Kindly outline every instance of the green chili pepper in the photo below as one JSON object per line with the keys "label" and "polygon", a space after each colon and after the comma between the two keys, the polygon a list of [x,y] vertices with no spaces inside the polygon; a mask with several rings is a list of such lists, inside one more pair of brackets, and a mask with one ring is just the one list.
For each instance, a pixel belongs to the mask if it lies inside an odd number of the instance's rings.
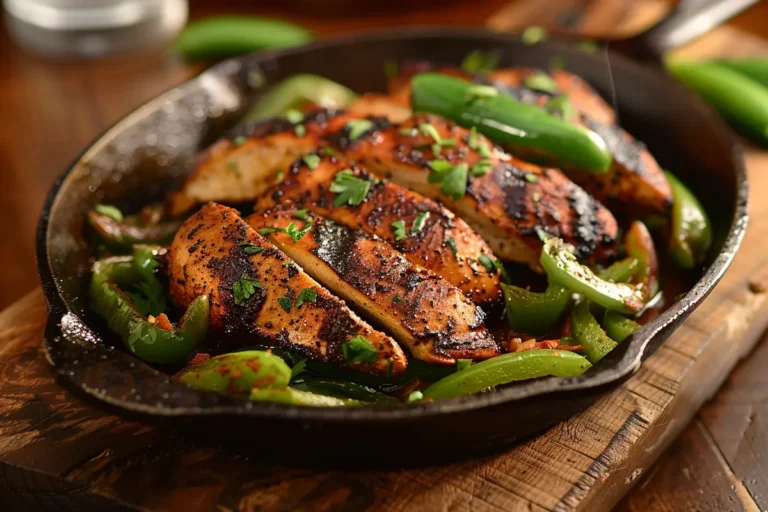
{"label": "green chili pepper", "polygon": [[307,102],[314,103],[326,108],[342,108],[348,105],[357,97],[351,89],[321,76],[309,74],[297,74],[277,84],[259,98],[249,111],[245,119],[249,121],[259,121],[276,117],[281,115],[287,110],[300,107]]}
{"label": "green chili pepper", "polygon": [[554,325],[564,312],[570,301],[572,294],[569,290],[557,284],[550,283],[546,291],[542,293],[537,293],[515,286],[502,283],[501,287],[505,298],[506,312],[509,327],[516,331],[530,333],[540,333]]}
{"label": "green chili pepper", "polygon": [[605,281],[597,276],[587,267],[578,262],[570,246],[558,238],[550,238],[545,242],[540,260],[550,279],[608,309],[626,313],[636,313],[642,309],[645,302],[643,294],[633,286],[622,283]]}
{"label": "green chili pepper", "polygon": [[302,375],[299,379],[291,383],[292,388],[317,394],[339,398],[347,398],[374,403],[395,403],[399,402],[396,398],[379,392],[370,387],[352,382],[326,379]]}
{"label": "green chili pepper", "polygon": [[658,261],[652,237],[644,223],[640,221],[634,221],[624,237],[624,244],[626,252],[631,258],[635,258],[639,263],[635,277],[640,286],[642,286],[642,292],[646,302],[656,295],[659,291],[658,272]]}
{"label": "green chili pepper", "polygon": [[589,361],[594,364],[600,360],[607,354],[616,347],[617,342],[608,337],[590,311],[590,304],[588,300],[583,300],[575,306],[572,313],[572,322],[571,326],[574,339],[585,348]]}
{"label": "green chili pepper", "polygon": [[748,77],[766,87],[768,87],[768,59],[764,57],[754,57],[750,58],[716,60],[712,62],[728,68]]}
{"label": "green chili pepper", "polygon": [[92,210],[87,213],[87,222],[97,235],[102,243],[110,249],[117,252],[123,252],[130,250],[132,246],[139,244],[155,244],[164,245],[170,243],[184,220],[176,220],[164,221],[143,225],[138,222],[137,218],[132,216],[120,221],[108,215]]}
{"label": "green chili pepper", "polygon": [[346,399],[316,394],[292,388],[287,388],[269,389],[252,389],[250,396],[250,400],[287,404],[291,405],[324,407],[332,407],[355,406],[364,405],[363,402],[352,399]]}
{"label": "green chili pepper", "polygon": [[204,340],[209,322],[209,301],[207,296],[200,296],[192,302],[181,319],[177,328],[166,330],[147,320],[138,309],[132,300],[120,287],[128,286],[143,279],[141,274],[132,263],[132,257],[113,257],[96,262],[93,267],[90,289],[90,297],[93,310],[105,319],[110,329],[117,333],[130,351],[142,359],[152,363],[171,364],[182,362],[200,346]]}
{"label": "green chili pepper", "polygon": [[522,380],[537,378],[551,375],[561,377],[577,377],[592,366],[584,357],[569,351],[542,349],[511,353],[506,354],[480,362],[448,376],[431,385],[423,391],[424,398],[439,399],[461,396],[478,392],[488,388]]}
{"label": "green chili pepper", "polygon": [[638,323],[615,312],[610,311],[606,311],[603,317],[603,327],[607,335],[613,340],[618,343],[620,343],[642,326]]}
{"label": "green chili pepper", "polygon": [[710,221],[703,207],[696,197],[669,171],[664,171],[671,186],[674,199],[671,222],[671,238],[669,244],[669,253],[675,263],[682,268],[688,269],[693,268],[703,261],[712,243],[712,233]]}
{"label": "green chili pepper", "polygon": [[187,58],[194,59],[235,55],[268,48],[292,47],[302,45],[310,41],[313,37],[308,30],[296,24],[277,20],[239,16],[219,16],[204,19],[190,23],[180,35],[175,43],[176,50]]}
{"label": "green chili pepper", "polygon": [[550,114],[538,106],[521,103],[489,86],[480,86],[461,79],[440,74],[425,73],[415,76],[412,83],[412,105],[415,112],[428,112],[444,116],[465,127],[473,127],[503,147],[521,156],[561,167],[579,169],[595,173],[607,172],[613,160],[603,139],[595,133],[583,127],[572,124]]}
{"label": "green chili pepper", "polygon": [[226,354],[214,357],[200,364],[189,366],[176,375],[176,379],[183,384],[199,389],[221,393],[234,394],[248,394],[255,388],[283,388],[287,386],[291,377],[291,369],[281,358],[269,352],[253,350]]}
{"label": "green chili pepper", "polygon": [[687,62],[676,60],[666,60],[666,66],[670,73],[698,94],[718,110],[728,122],[747,135],[755,142],[768,147],[768,88],[732,69],[712,62]]}
{"label": "green chili pepper", "polygon": [[598,275],[601,279],[618,283],[626,283],[632,280],[639,270],[639,262],[637,258],[629,257],[622,260],[617,261],[612,264],[598,273]]}

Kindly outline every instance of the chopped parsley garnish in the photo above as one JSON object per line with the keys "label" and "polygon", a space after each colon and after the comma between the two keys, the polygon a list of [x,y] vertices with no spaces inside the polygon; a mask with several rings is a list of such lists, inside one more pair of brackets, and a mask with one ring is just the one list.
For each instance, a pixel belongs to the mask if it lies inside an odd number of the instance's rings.
{"label": "chopped parsley garnish", "polygon": [[457,359],[456,364],[456,370],[457,372],[465,369],[473,365],[473,360],[471,359]]}
{"label": "chopped parsley garnish", "polygon": [[539,202],[541,197],[539,193],[535,191],[532,197],[533,201],[537,203]]}
{"label": "chopped parsley garnish", "polygon": [[543,27],[539,26],[530,26],[523,31],[521,38],[523,43],[527,45],[533,45],[543,41],[547,39],[548,35],[547,31]]}
{"label": "chopped parsley garnish", "polygon": [[292,215],[292,217],[307,222],[307,221],[312,222],[308,217],[308,209],[304,208],[306,209],[300,209],[295,211]]}
{"label": "chopped parsley garnish", "polygon": [[328,146],[324,146],[320,151],[326,156],[327,156],[331,157],[336,156],[336,152],[331,148]]}
{"label": "chopped parsley garnish", "polygon": [[572,118],[577,113],[570,101],[568,95],[561,95],[552,98],[543,106],[546,111],[563,119],[567,120]]}
{"label": "chopped parsley garnish", "polygon": [[417,129],[423,134],[432,137],[435,143],[431,145],[431,150],[435,156],[441,155],[442,147],[452,147],[456,146],[456,141],[452,138],[442,138],[436,128],[431,123],[420,123]]}
{"label": "chopped parsley garnish", "polygon": [[501,56],[501,52],[495,51],[484,52],[477,50],[475,50],[466,55],[461,64],[461,68],[468,73],[480,73],[494,70],[498,66]]}
{"label": "chopped parsley garnish", "polygon": [[239,244],[240,247],[242,247],[244,252],[248,255],[254,255],[263,252],[264,248],[255,245],[249,241],[247,241]]}
{"label": "chopped parsley garnish", "polygon": [[233,145],[236,147],[238,147],[245,143],[247,139],[243,136],[238,136],[233,139]]}
{"label": "chopped parsley garnish", "polygon": [[306,129],[304,125],[303,124],[295,125],[294,132],[297,136],[302,137],[306,134]]}
{"label": "chopped parsley garnish", "polygon": [[431,148],[432,151],[435,156],[439,156],[442,150],[442,146],[439,144],[436,143],[432,145]]}
{"label": "chopped parsley garnish", "polygon": [[264,287],[257,281],[249,278],[244,272],[240,279],[233,283],[232,289],[235,305],[242,305],[259,289]]}
{"label": "chopped parsley garnish", "polygon": [[478,151],[481,157],[486,158],[490,158],[492,154],[491,150],[488,145],[482,144],[479,147]]}
{"label": "chopped parsley garnish", "polygon": [[468,87],[465,97],[466,103],[472,103],[476,101],[491,98],[499,95],[499,93],[497,89],[492,86],[484,85],[475,85]]}
{"label": "chopped parsley garnish", "polygon": [[297,309],[306,302],[315,302],[317,299],[317,294],[315,290],[311,288],[303,288],[300,292],[296,301],[295,306]]}
{"label": "chopped parsley garnish", "polygon": [[337,194],[333,202],[333,206],[341,206],[345,204],[356,206],[360,204],[365,200],[371,185],[370,181],[356,177],[350,169],[344,169],[336,174],[333,182],[330,186],[330,191]]}
{"label": "chopped parsley garnish", "polygon": [[457,200],[464,196],[466,191],[468,168],[467,164],[463,163],[453,166],[449,162],[442,160],[433,160],[428,164],[433,171],[429,174],[428,183],[440,183],[440,189],[443,194]]}
{"label": "chopped parsley garnish", "polygon": [[304,119],[304,115],[301,111],[294,109],[290,109],[285,111],[284,116],[286,120],[292,124],[296,124],[301,123]]}
{"label": "chopped parsley garnish", "polygon": [[530,183],[536,183],[538,180],[537,176],[535,174],[531,173],[525,173],[525,180]]}
{"label": "chopped parsley garnish", "polygon": [[375,125],[372,121],[365,119],[355,119],[347,121],[346,126],[348,130],[348,137],[350,141],[354,141],[371,129]]}
{"label": "chopped parsley garnish", "polygon": [[316,169],[320,163],[321,159],[318,155],[311,154],[307,154],[302,157],[302,161],[312,170]]}
{"label": "chopped parsley garnish", "polygon": [[122,212],[116,207],[112,205],[100,204],[95,205],[95,210],[99,213],[108,217],[109,217],[118,222],[122,222],[124,219]]}
{"label": "chopped parsley garnish", "polygon": [[282,171],[277,171],[275,174],[275,181],[278,182],[282,180],[284,176],[285,173]]}
{"label": "chopped parsley garnish", "polygon": [[399,295],[398,295],[394,297],[393,300],[394,303],[398,303],[402,301],[404,299]]}
{"label": "chopped parsley garnish", "polygon": [[288,295],[278,298],[278,302],[282,309],[286,312],[290,312],[292,304],[292,300]]}
{"label": "chopped parsley garnish", "polygon": [[407,403],[412,403],[420,401],[423,399],[423,394],[422,392],[417,390],[410,393],[407,399]]}
{"label": "chopped parsley garnish", "polygon": [[455,255],[458,255],[458,248],[454,238],[450,238],[447,240],[447,244]]}
{"label": "chopped parsley garnish", "polygon": [[377,359],[377,351],[369,341],[365,337],[358,335],[342,345],[342,351],[346,361],[349,363],[366,362],[375,362]]}
{"label": "chopped parsley garnish", "polygon": [[484,159],[477,162],[470,170],[471,175],[474,177],[480,177],[485,175],[491,170],[492,166],[490,160]]}
{"label": "chopped parsley garnish", "polygon": [[401,241],[407,237],[404,220],[397,220],[390,223],[393,230],[395,241]]}
{"label": "chopped parsley garnish", "polygon": [[470,130],[468,138],[468,144],[470,148],[474,150],[478,150],[479,144],[477,128],[474,125]]}
{"label": "chopped parsley garnish", "polygon": [[490,273],[496,273],[502,266],[500,260],[495,260],[491,258],[484,254],[481,254],[478,259],[478,262]]}
{"label": "chopped parsley garnish", "polygon": [[553,78],[541,71],[536,71],[535,73],[524,78],[523,83],[524,86],[530,89],[547,93],[556,93],[558,89],[557,85]]}
{"label": "chopped parsley garnish", "polygon": [[234,175],[239,178],[241,177],[237,162],[233,161],[227,161],[227,166]]}
{"label": "chopped parsley garnish", "polygon": [[302,359],[295,364],[291,370],[291,381],[295,378],[306,371],[305,368],[307,363],[307,359]]}
{"label": "chopped parsley garnish", "polygon": [[398,134],[405,136],[412,136],[416,134],[416,128],[410,127],[412,128],[403,128],[399,130],[398,129]]}
{"label": "chopped parsley garnish", "polygon": [[426,223],[426,220],[429,218],[430,214],[429,212],[420,212],[416,217],[413,224],[411,229],[411,233],[414,234],[419,233],[423,228]]}
{"label": "chopped parsley garnish", "polygon": [[290,236],[294,243],[298,242],[302,237],[312,229],[313,224],[310,218],[306,223],[304,229],[299,229],[293,221],[286,228],[270,227],[262,228],[258,230],[259,234],[264,235],[268,235],[277,232],[288,234]]}

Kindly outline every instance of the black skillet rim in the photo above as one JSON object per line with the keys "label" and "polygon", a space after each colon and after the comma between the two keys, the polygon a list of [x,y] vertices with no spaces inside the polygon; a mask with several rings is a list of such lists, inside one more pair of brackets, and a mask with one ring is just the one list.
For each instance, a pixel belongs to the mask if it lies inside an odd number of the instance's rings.
{"label": "black skillet rim", "polygon": [[[180,407],[151,405],[118,400],[81,384],[69,386],[90,397],[130,412],[167,417],[186,416],[235,415],[308,421],[389,421],[465,412],[555,392],[576,391],[605,385],[618,380],[637,370],[647,353],[646,349],[655,338],[674,328],[707,297],[728,268],[744,236],[747,223],[748,183],[742,150],[730,129],[718,115],[698,98],[692,96],[691,104],[729,144],[736,188],[735,207],[722,249],[702,276],[683,298],[627,340],[628,347],[612,369],[592,378],[589,374],[575,378],[547,378],[519,384],[499,391],[407,406],[346,408],[315,408],[276,404],[247,402],[206,407]],[[421,39],[444,37],[467,38],[486,38],[491,42],[502,44],[520,41],[519,35],[494,33],[484,29],[470,28],[421,27],[387,32],[373,32],[320,41],[298,48],[267,51],[226,60],[175,86],[131,111],[94,139],[70,164],[54,182],[47,196],[39,219],[36,238],[38,270],[48,308],[48,326],[44,343],[49,364],[56,367],[49,352],[51,325],[60,323],[61,317],[70,313],[53,277],[48,253],[49,217],[62,185],[81,159],[89,150],[128,118],[162,100],[168,94],[208,73],[215,74],[233,60],[246,59],[255,64],[279,58],[284,55],[306,52],[321,48],[354,44],[359,41]],[[642,66],[618,54],[611,54],[611,60],[625,69],[648,73]],[[684,91],[684,87],[668,77],[661,77],[670,87]],[[115,351],[115,357],[127,357],[142,364],[137,358],[125,352]],[[550,41],[545,43],[556,48],[564,44]]]}

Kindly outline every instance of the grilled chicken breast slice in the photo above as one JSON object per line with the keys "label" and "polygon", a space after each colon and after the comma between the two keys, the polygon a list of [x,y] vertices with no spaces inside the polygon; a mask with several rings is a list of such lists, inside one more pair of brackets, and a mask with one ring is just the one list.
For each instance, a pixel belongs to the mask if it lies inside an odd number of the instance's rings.
{"label": "grilled chicken breast slice", "polygon": [[[361,167],[342,158],[324,156],[312,168],[301,159],[297,160],[283,181],[265,193],[257,202],[256,206],[260,211],[272,209],[280,205],[307,208],[342,225],[377,236],[390,244],[411,262],[434,272],[461,290],[476,303],[491,306],[501,300],[498,269],[489,270],[478,261],[482,258],[495,259],[491,249],[464,221],[436,202],[387,180],[377,180]],[[370,183],[370,188],[364,201],[357,205],[333,205],[337,195],[329,190],[338,172],[349,169],[355,177]],[[403,232],[399,235],[395,227],[401,223]]]}
{"label": "grilled chicken breast slice", "polygon": [[[413,264],[386,242],[377,237],[344,226],[304,210],[285,208],[252,215],[246,220],[300,265],[317,280],[383,326],[418,359],[434,364],[453,364],[457,358],[484,359],[498,355],[498,346],[483,324],[485,317],[483,311],[463,295],[461,291],[436,274]],[[298,238],[289,234],[291,224],[303,234]],[[281,231],[268,231],[276,227]]]}
{"label": "grilled chicken breast slice", "polygon": [[383,116],[396,123],[404,121],[411,115],[411,110],[408,103],[404,104],[395,100],[392,96],[382,94],[369,93],[360,96],[345,108],[350,112],[362,116]]}
{"label": "grilled chicken breast slice", "polygon": [[[492,147],[490,141],[479,135],[473,149],[470,145],[470,131],[434,115],[418,115],[397,127],[368,132],[353,141],[331,134],[327,139],[341,142],[341,148],[347,157],[362,164],[368,169],[414,191],[442,202],[471,226],[488,242],[494,253],[504,259],[526,263],[535,270],[541,271],[539,257],[545,235],[560,237],[575,247],[580,258],[598,260],[614,251],[617,234],[616,220],[607,209],[559,171],[540,167],[515,159]],[[430,182],[430,161],[443,160],[454,166],[466,164],[466,193],[460,197],[452,197],[443,192],[441,183]],[[443,140],[450,139],[455,145],[439,148],[439,156],[433,153],[434,138],[423,131],[422,125],[430,125]],[[487,173],[482,175],[476,166],[482,160]],[[484,159],[479,152],[481,145],[490,156]],[[329,130],[336,126],[335,118],[328,124]]]}
{"label": "grilled chicken breast slice", "polygon": [[[205,206],[186,221],[175,237],[169,253],[170,293],[176,304],[184,308],[199,295],[208,294],[211,302],[211,328],[246,345],[260,342],[301,353],[308,358],[378,374],[398,374],[406,368],[407,360],[399,345],[387,335],[375,330],[352,311],[340,300],[316,282],[272,244],[262,237],[241,218],[236,210],[212,203]],[[359,336],[363,336],[375,351],[375,359],[367,357],[352,363],[345,361],[343,345]],[[297,301],[303,290],[305,294],[314,292],[316,300],[305,300],[297,307]]]}

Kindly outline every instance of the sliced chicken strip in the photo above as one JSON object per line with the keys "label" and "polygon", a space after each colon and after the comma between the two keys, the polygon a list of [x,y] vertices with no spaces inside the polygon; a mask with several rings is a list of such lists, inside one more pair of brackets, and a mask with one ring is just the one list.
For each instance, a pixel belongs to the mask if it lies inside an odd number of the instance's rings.
{"label": "sliced chicken strip", "polygon": [[[298,352],[309,358],[378,374],[398,374],[406,368],[407,360],[399,345],[389,336],[374,329],[347,307],[345,303],[315,281],[273,245],[242,220],[235,209],[212,203],[205,206],[186,221],[174,239],[169,253],[170,293],[176,304],[184,308],[199,295],[207,294],[211,302],[211,329],[243,346],[261,343]],[[352,345],[343,348],[354,338]]]}
{"label": "sliced chicken strip", "polygon": [[435,364],[453,364],[457,358],[484,359],[498,355],[498,347],[483,324],[485,317],[483,311],[464,296],[460,290],[429,270],[414,265],[387,243],[377,237],[344,226],[304,210],[286,208],[252,215],[246,220],[292,258],[316,279],[384,327],[418,359]]}
{"label": "sliced chicken strip", "polygon": [[[490,305],[501,300],[501,292],[499,284],[500,272],[495,268],[489,269],[480,262],[496,259],[489,246],[464,221],[436,202],[387,180],[376,180],[362,168],[340,157],[319,157],[316,161],[307,156],[312,166],[300,159],[293,165],[285,180],[266,192],[257,202],[258,210],[268,210],[280,205],[307,208],[340,224],[375,235],[389,243],[412,263],[431,270],[459,288],[476,303]],[[331,192],[331,186],[338,173],[347,168],[354,177],[370,183],[370,189],[364,201],[357,205],[334,205],[337,194]]]}

